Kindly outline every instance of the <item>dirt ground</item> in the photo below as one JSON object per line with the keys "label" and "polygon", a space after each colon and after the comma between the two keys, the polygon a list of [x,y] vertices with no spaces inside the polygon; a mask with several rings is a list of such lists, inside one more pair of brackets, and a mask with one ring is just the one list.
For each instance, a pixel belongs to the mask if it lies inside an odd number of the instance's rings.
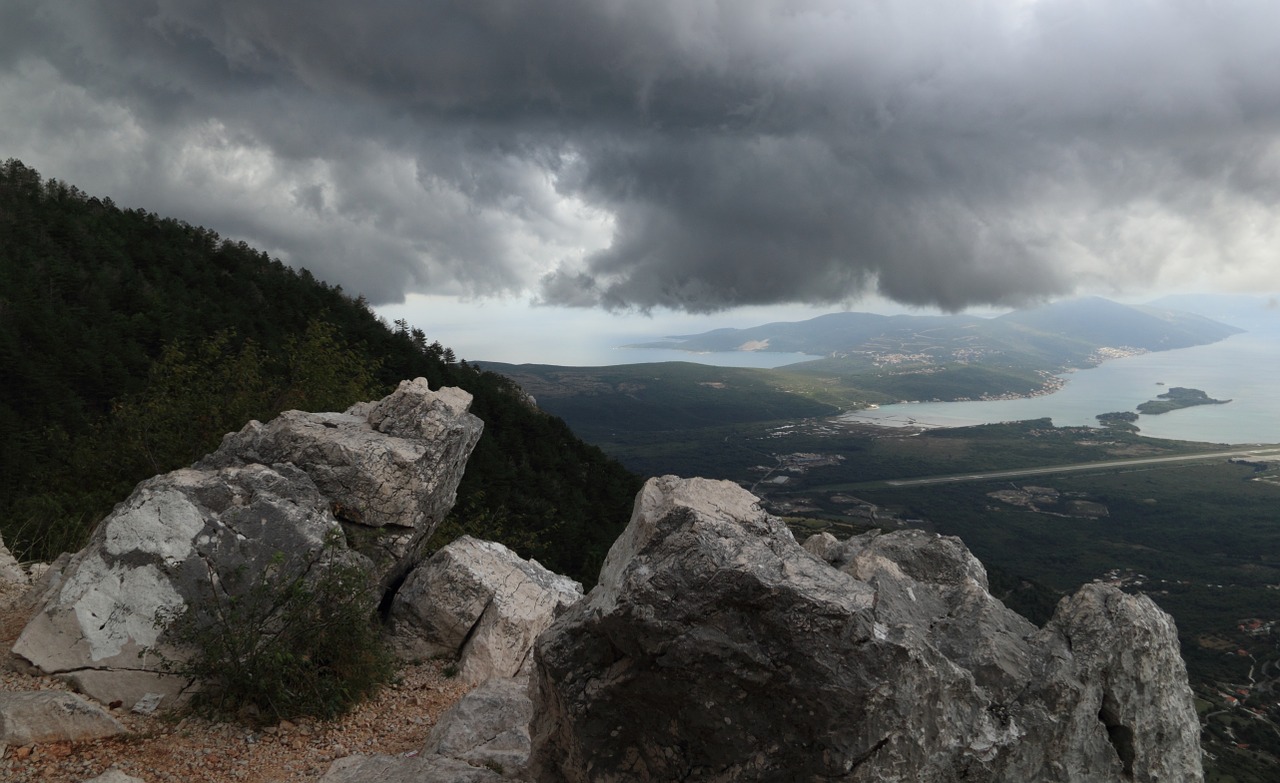
{"label": "dirt ground", "polygon": [[[358,753],[415,754],[438,719],[467,690],[456,680],[443,675],[444,662],[436,661],[402,668],[397,682],[341,719],[330,721],[301,720],[258,729],[234,724],[212,722],[192,715],[146,717],[118,709],[110,712],[131,732],[121,737],[77,743],[53,743],[19,747],[0,745],[0,779],[9,783],[43,782],[72,783],[88,780],[113,767],[149,783],[178,780],[184,783],[224,783],[229,780],[250,783],[288,783],[319,780],[333,759]],[[12,669],[8,652],[31,612],[12,596],[0,595],[0,691],[71,690],[55,678],[28,676]]]}

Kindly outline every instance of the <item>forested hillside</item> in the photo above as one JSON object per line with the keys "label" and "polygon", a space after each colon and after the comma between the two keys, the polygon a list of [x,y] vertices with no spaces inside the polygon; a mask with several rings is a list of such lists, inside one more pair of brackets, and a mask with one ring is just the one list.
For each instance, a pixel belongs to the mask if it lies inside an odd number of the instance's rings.
{"label": "forested hillside", "polygon": [[600,560],[626,520],[639,480],[598,450],[579,441],[560,420],[531,408],[511,381],[457,360],[451,351],[404,322],[388,326],[364,302],[244,244],[222,239],[214,231],[98,199],[9,159],[0,169],[0,533],[21,558],[47,558],[78,547],[91,527],[142,478],[188,464],[217,445],[221,436],[253,418],[265,420],[286,409],[333,410],[387,393],[401,379],[426,376],[434,387],[456,384],[475,395],[472,411],[485,421],[485,434],[472,455],[447,532],[471,531],[506,542],[560,572],[593,582]]}

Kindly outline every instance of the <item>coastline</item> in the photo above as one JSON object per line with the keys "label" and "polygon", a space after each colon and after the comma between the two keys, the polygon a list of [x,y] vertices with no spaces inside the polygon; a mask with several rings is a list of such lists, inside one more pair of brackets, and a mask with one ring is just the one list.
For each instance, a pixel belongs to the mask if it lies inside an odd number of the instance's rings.
{"label": "coastline", "polygon": [[1275,334],[1247,333],[1202,346],[1154,352],[1135,352],[1109,356],[1098,365],[1065,371],[1036,394],[1019,396],[1014,399],[883,404],[876,410],[849,411],[839,416],[846,422],[888,428],[914,427],[936,429],[1048,418],[1057,426],[1083,426],[1104,431],[1096,417],[1100,413],[1130,410],[1172,386],[1199,388],[1233,402],[1229,405],[1197,405],[1168,416],[1143,416],[1139,425],[1143,437],[1217,443],[1280,442],[1280,411],[1273,404],[1275,388],[1280,387],[1280,341]]}

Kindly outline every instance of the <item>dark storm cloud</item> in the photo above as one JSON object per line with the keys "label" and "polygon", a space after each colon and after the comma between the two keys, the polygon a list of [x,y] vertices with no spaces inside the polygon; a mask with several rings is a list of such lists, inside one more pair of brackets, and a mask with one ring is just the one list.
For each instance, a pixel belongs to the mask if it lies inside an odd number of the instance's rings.
{"label": "dark storm cloud", "polygon": [[[667,306],[699,311],[778,302],[840,302],[872,289],[903,302],[949,308],[1030,300],[1086,285],[1124,286],[1207,267],[1244,269],[1271,262],[1273,246],[1261,223],[1280,203],[1279,6],[1258,2],[1042,0],[1038,2],[900,2],[648,0],[254,1],[123,0],[107,3],[23,0],[0,10],[0,62],[9,76],[82,91],[101,119],[122,108],[143,140],[122,140],[121,191],[183,209],[181,216],[248,239],[376,301],[395,300],[408,291],[515,292],[537,285],[544,302],[617,308]],[[276,202],[253,201],[253,192],[278,193]],[[74,182],[74,153],[66,150],[66,173]]]}

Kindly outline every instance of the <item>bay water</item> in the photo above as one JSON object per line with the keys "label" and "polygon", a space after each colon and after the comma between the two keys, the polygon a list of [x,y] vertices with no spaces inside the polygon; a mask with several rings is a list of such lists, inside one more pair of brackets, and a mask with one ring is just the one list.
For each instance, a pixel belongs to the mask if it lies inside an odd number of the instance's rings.
{"label": "bay water", "polygon": [[1196,406],[1157,415],[1142,415],[1136,423],[1143,436],[1217,443],[1280,443],[1280,332],[1242,333],[1213,344],[1110,360],[1098,366],[1064,374],[1065,385],[1057,392],[1032,398],[986,401],[904,403],[848,413],[843,419],[890,426],[954,427],[1049,417],[1056,426],[1099,426],[1096,414],[1130,410],[1175,386],[1202,389],[1210,398],[1231,400],[1228,404]]}

